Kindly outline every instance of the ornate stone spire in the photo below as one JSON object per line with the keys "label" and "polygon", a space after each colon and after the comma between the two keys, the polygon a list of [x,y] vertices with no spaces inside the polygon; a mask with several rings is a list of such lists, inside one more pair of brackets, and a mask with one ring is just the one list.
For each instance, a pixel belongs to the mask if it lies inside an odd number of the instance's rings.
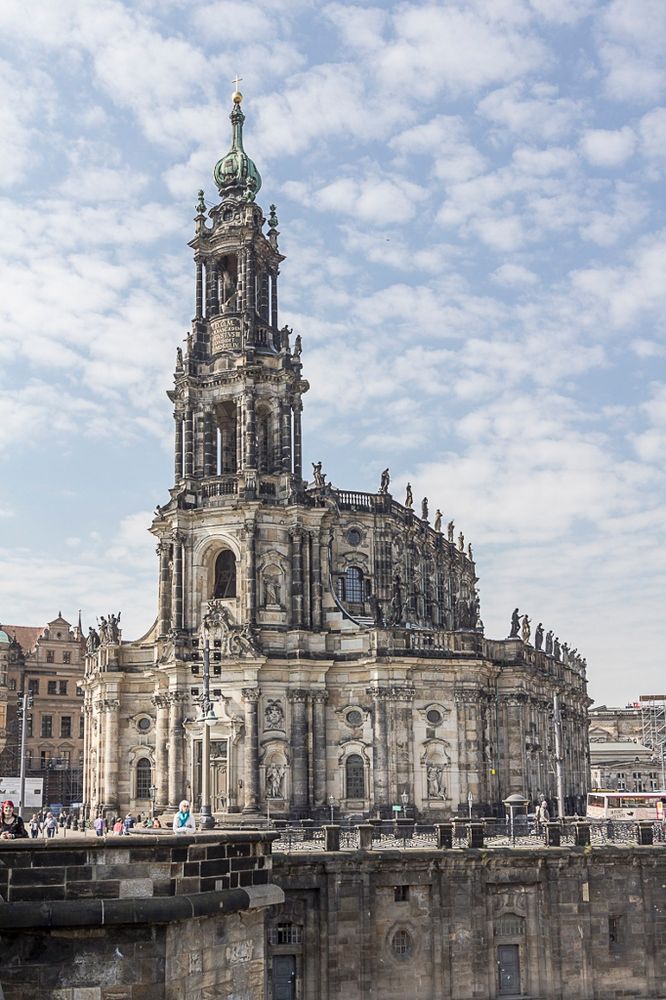
{"label": "ornate stone spire", "polygon": [[232,127],[232,145],[228,153],[216,163],[213,173],[214,179],[222,199],[235,196],[246,202],[253,202],[262,183],[260,174],[256,166],[246,153],[243,147],[242,129],[245,117],[240,107],[243,97],[237,89],[232,96],[234,106],[230,116]]}

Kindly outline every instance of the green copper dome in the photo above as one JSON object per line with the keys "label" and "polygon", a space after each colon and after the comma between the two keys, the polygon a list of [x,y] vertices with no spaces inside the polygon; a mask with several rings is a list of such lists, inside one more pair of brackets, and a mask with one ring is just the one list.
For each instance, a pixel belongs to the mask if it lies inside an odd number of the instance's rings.
{"label": "green copper dome", "polygon": [[0,644],[5,644],[5,643],[9,644],[11,642],[10,638],[6,632],[0,629]]}
{"label": "green copper dome", "polygon": [[216,163],[213,173],[214,180],[222,197],[228,194],[237,194],[246,202],[254,201],[257,193],[261,187],[262,181],[257,167],[244,151],[242,137],[242,128],[245,117],[240,107],[242,96],[237,92],[233,97],[234,107],[230,117],[232,124],[232,146],[228,153]]}

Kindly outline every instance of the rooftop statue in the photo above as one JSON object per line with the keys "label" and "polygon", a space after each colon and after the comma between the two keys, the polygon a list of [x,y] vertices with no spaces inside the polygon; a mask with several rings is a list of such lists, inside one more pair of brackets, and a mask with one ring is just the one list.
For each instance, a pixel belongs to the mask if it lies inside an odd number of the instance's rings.
{"label": "rooftop statue", "polygon": [[520,618],[519,609],[515,608],[512,614],[509,638],[518,638],[520,631]]}

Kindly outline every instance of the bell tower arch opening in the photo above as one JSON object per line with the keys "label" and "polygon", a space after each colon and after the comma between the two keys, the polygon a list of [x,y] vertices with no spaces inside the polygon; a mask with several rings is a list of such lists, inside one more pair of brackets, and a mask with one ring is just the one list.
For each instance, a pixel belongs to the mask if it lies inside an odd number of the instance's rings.
{"label": "bell tower arch opening", "polygon": [[215,599],[228,599],[237,597],[237,568],[235,554],[229,549],[222,549],[218,554],[215,561],[214,584],[212,597]]}

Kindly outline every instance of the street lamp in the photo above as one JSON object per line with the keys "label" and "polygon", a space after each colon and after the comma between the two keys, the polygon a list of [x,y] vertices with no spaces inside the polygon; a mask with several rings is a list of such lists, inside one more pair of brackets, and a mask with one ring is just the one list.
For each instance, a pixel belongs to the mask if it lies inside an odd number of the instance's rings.
{"label": "street lamp", "polygon": [[210,634],[207,620],[204,619],[203,627],[204,635],[203,668],[203,689],[201,699],[201,716],[197,721],[203,724],[201,764],[201,796],[200,825],[202,829],[213,829],[215,822],[211,809],[210,794],[210,728],[217,721],[210,697]]}
{"label": "street lamp", "polygon": [[328,800],[330,811],[330,822],[332,826],[334,823],[334,813],[335,799],[333,795],[330,795]]}
{"label": "street lamp", "polygon": [[157,785],[151,784],[149,788],[149,792],[151,803],[151,821],[155,816],[155,803],[157,791]]}
{"label": "street lamp", "polygon": [[508,808],[510,813],[510,833],[513,847],[515,844],[515,824],[514,822],[516,809],[520,809],[525,808],[529,801],[523,796],[515,792],[503,801],[504,806]]}

